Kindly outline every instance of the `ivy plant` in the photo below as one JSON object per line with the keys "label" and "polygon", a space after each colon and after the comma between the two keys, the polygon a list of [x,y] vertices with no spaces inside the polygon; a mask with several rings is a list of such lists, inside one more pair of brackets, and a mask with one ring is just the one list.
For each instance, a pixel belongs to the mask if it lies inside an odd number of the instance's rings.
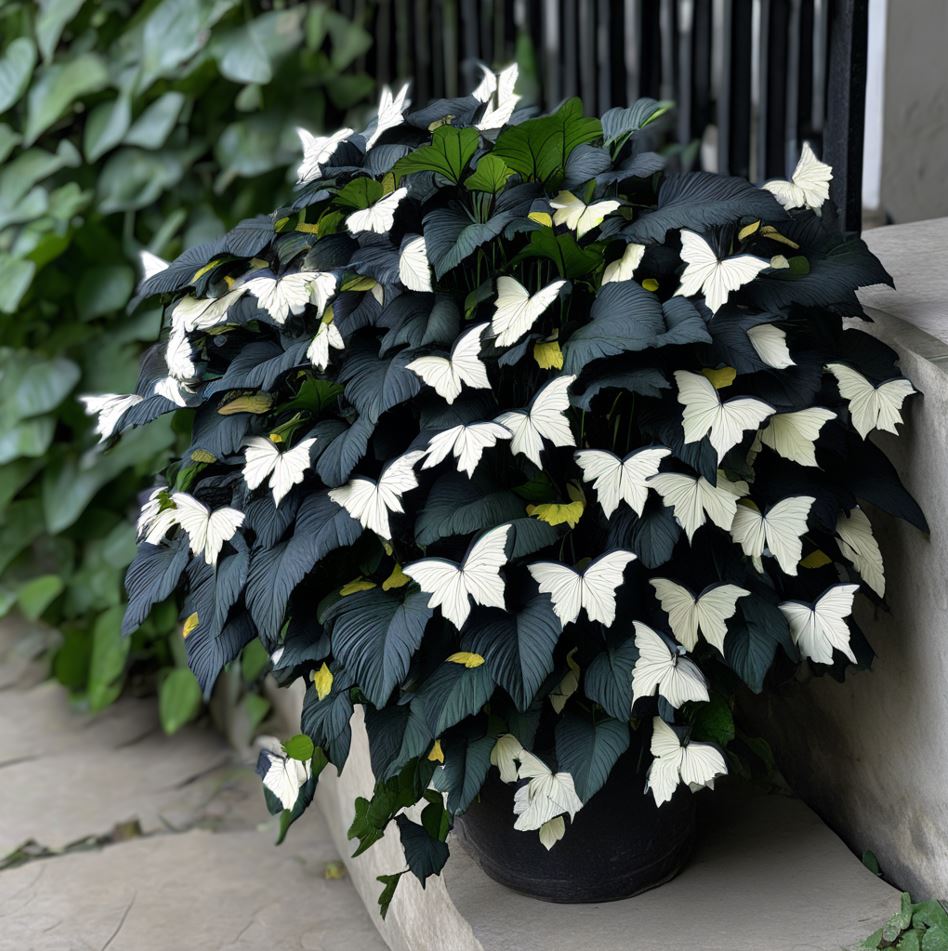
{"label": "ivy plant", "polygon": [[[522,108],[507,70],[465,97],[409,109],[404,94],[384,93],[377,118],[365,129],[310,141],[292,201],[175,260],[143,283],[140,296],[164,300],[166,333],[143,367],[137,390],[100,399],[99,429],[117,435],[174,411],[191,444],[166,470],[141,513],[139,551],[128,573],[127,632],[175,589],[184,592],[184,641],[191,668],[206,691],[246,643],[265,644],[277,679],[307,681],[300,740],[260,754],[267,800],[286,828],[310,803],[321,769],[347,763],[355,706],[362,707],[376,785],[372,799],[359,799],[350,833],[361,853],[396,823],[410,872],[422,882],[443,868],[451,823],[474,803],[491,770],[517,787],[510,822],[551,848],[606,781],[634,731],[643,731],[654,758],[642,785],[662,805],[682,786],[710,785],[737,752],[731,708],[736,689],[764,690],[770,677],[804,662],[841,676],[849,665],[868,666],[873,652],[851,615],[855,596],[879,603],[885,593],[884,567],[863,503],[925,527],[924,517],[870,433],[895,430],[910,387],[892,350],[845,319],[864,316],[854,290],[891,279],[857,236],[837,232],[826,201],[832,171],[807,150],[791,181],[758,186],[720,174],[667,172],[643,143],[665,105],[648,99],[592,118],[572,99],[547,116]],[[382,878],[384,912],[403,871]]]}
{"label": "ivy plant", "polygon": [[[171,605],[157,612],[132,642],[120,637],[122,575],[135,553],[125,525],[154,469],[165,462],[177,436],[168,424],[132,435],[121,447],[103,457],[77,395],[134,386],[138,357],[159,330],[160,308],[151,306],[125,313],[138,277],[138,250],[171,255],[221,232],[250,212],[276,204],[300,147],[293,127],[336,124],[373,89],[373,81],[355,68],[371,41],[367,32],[322,4],[238,3],[233,0],[115,0],[106,4],[69,0],[36,3],[11,0],[0,9],[0,263],[3,288],[0,316],[0,615],[12,609],[57,627],[65,637],[52,665],[57,678],[95,710],[117,697],[132,659],[162,670],[176,663],[175,610]],[[198,709],[166,700],[162,709]]]}

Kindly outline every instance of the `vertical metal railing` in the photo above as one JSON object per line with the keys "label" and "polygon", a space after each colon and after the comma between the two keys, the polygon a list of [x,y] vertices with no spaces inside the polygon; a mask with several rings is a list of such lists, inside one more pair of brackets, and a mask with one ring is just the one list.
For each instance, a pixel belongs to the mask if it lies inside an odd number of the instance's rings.
{"label": "vertical metal railing", "polygon": [[791,173],[804,140],[834,166],[833,198],[843,226],[854,231],[860,228],[868,0],[347,0],[344,4],[376,38],[367,64],[381,82],[412,79],[415,101],[460,95],[479,80],[478,62],[499,66],[516,59],[519,42],[532,50],[539,105],[548,109],[569,96],[581,96],[589,112],[600,112],[643,95],[674,100],[678,106],[675,133],[682,146],[704,142],[705,148],[685,150],[685,161],[703,162],[706,168],[761,180]]}

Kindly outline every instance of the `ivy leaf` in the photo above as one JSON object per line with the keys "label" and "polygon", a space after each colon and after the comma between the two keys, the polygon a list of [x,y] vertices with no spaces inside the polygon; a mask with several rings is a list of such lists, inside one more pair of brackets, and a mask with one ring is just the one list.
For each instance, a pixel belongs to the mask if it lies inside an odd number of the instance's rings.
{"label": "ivy leaf", "polygon": [[465,535],[494,527],[504,522],[524,515],[524,503],[510,490],[497,490],[486,481],[451,472],[436,481],[415,521],[415,536],[417,544],[423,548],[442,538],[458,535]]}
{"label": "ivy leaf", "polygon": [[465,180],[464,184],[469,190],[486,192],[496,194],[503,189],[507,181],[515,172],[504,163],[502,159],[492,153],[488,153],[482,156],[472,174]]}
{"label": "ivy leaf", "polygon": [[126,574],[125,585],[128,601],[122,625],[122,635],[129,635],[142,624],[154,605],[172,594],[189,561],[189,551],[186,537],[181,537],[170,545],[153,545],[146,542],[139,545],[138,551]]}
{"label": "ivy leaf", "polygon": [[445,730],[478,712],[490,697],[494,684],[486,664],[471,667],[458,663],[445,662],[422,684],[418,695],[423,707],[425,717],[433,736],[440,736]]}
{"label": "ivy leaf", "polygon": [[479,794],[490,767],[490,754],[494,744],[494,737],[486,736],[471,741],[461,737],[448,744],[445,749],[445,761],[442,768],[434,774],[432,785],[441,792],[447,792],[447,809],[455,817],[463,813]]}
{"label": "ivy leaf", "polygon": [[440,174],[453,183],[459,185],[462,174],[479,146],[480,136],[475,128],[459,128],[449,125],[443,125],[434,130],[431,145],[422,146],[398,161],[393,168],[394,175],[401,176],[417,172],[430,171]]}
{"label": "ivy leaf", "polygon": [[337,377],[345,386],[345,396],[368,423],[375,423],[384,412],[411,399],[419,393],[421,388],[421,379],[406,367],[416,356],[412,351],[404,350],[387,359],[380,359],[374,345],[369,345],[350,351]]}
{"label": "ivy leaf", "polygon": [[544,595],[533,598],[516,615],[490,608],[477,610],[467,628],[470,632],[465,639],[465,648],[485,657],[485,664],[493,679],[508,692],[519,710],[524,711],[531,705],[541,685],[553,669],[553,653],[561,632],[561,626],[555,614],[549,596]]}
{"label": "ivy leaf", "polygon": [[655,295],[645,290],[635,281],[608,283],[598,294],[591,307],[589,322],[574,331],[564,345],[564,368],[566,373],[573,374],[578,373],[594,360],[623,353],[642,350],[653,345],[665,326],[661,304]]}
{"label": "ivy leaf", "polygon": [[492,154],[503,160],[508,167],[520,173],[526,178],[537,180],[547,184],[563,176],[571,152],[578,146],[602,136],[602,127],[598,119],[584,116],[582,103],[578,98],[568,99],[553,115],[535,118],[505,129],[498,137]]}
{"label": "ivy leaf", "polygon": [[659,190],[657,210],[643,215],[624,230],[625,237],[630,241],[642,243],[658,243],[663,241],[668,230],[685,228],[702,232],[711,226],[729,224],[741,218],[758,218],[772,222],[785,220],[787,214],[770,192],[757,188],[744,179],[698,171],[666,175]]}
{"label": "ivy leaf", "polygon": [[375,878],[384,886],[378,898],[379,910],[381,918],[385,919],[390,905],[401,877],[405,873],[403,871],[397,873],[380,875]]}
{"label": "ivy leaf", "polygon": [[423,228],[429,260],[439,279],[471,255],[479,247],[500,235],[506,226],[515,216],[513,212],[497,212],[485,223],[474,221],[460,208],[445,208],[432,211],[424,217]]}
{"label": "ivy leaf", "polygon": [[449,856],[449,849],[446,843],[430,835],[425,826],[417,824],[401,813],[395,820],[398,827],[401,841],[410,870],[418,878],[424,889],[428,876],[440,874]]}
{"label": "ivy leaf", "polygon": [[403,599],[393,593],[374,588],[343,597],[325,612],[324,620],[331,625],[331,637],[334,654],[351,673],[362,691],[375,706],[381,708],[387,703],[394,687],[407,676],[413,653],[420,647],[426,625],[434,611],[427,606],[428,595],[416,590]]}
{"label": "ivy leaf", "polygon": [[540,228],[531,233],[529,243],[511,262],[511,266],[530,258],[539,258],[553,261],[561,278],[572,279],[588,275],[600,265],[603,259],[601,250],[590,247],[580,247],[572,233],[555,234],[550,228]]}
{"label": "ivy leaf", "polygon": [[569,709],[558,720],[555,730],[557,769],[570,773],[573,779],[577,795],[585,804],[602,787],[619,756],[628,749],[630,738],[628,723],[611,718],[594,722],[586,716]]}
{"label": "ivy leaf", "polygon": [[632,670],[639,653],[632,637],[616,644],[610,644],[590,662],[584,673],[583,688],[587,697],[600,704],[609,715],[620,721],[628,720],[632,704]]}
{"label": "ivy leaf", "polygon": [[255,623],[264,634],[274,638],[282,626],[286,605],[293,590],[317,562],[333,550],[351,545],[362,533],[362,526],[344,510],[331,501],[326,492],[309,497],[302,503],[291,538],[268,550],[259,550],[252,553],[246,592],[247,604]]}

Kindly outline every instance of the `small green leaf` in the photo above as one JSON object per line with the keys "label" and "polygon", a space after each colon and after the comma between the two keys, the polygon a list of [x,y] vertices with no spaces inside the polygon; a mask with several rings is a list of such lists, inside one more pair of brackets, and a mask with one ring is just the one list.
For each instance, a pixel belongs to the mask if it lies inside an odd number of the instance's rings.
{"label": "small green leaf", "polygon": [[385,885],[378,899],[380,914],[383,920],[385,919],[388,909],[393,898],[399,881],[404,872],[377,876],[377,881]]}
{"label": "small green leaf", "polygon": [[159,689],[159,717],[163,730],[170,735],[175,733],[199,714],[202,704],[202,691],[191,671],[186,668],[174,668],[162,682]]}
{"label": "small green leaf", "polygon": [[315,747],[311,737],[305,734],[298,734],[283,743],[283,748],[287,755],[291,758],[305,762],[311,760],[315,752]]}
{"label": "small green leaf", "polygon": [[26,144],[31,144],[63,115],[76,100],[105,88],[109,78],[107,66],[101,57],[93,53],[82,53],[69,60],[48,64],[39,71],[31,87],[28,97],[28,112],[25,133]]}
{"label": "small green leaf", "polygon": [[91,111],[86,121],[83,137],[83,151],[88,162],[95,162],[122,141],[129,127],[131,120],[131,108],[129,100],[125,95],[119,95],[116,99],[99,104]]}
{"label": "small green leaf", "polygon": [[121,604],[107,610],[96,619],[92,634],[92,649],[89,668],[87,692],[90,706],[93,711],[104,709],[116,699],[121,689],[121,680],[131,646],[131,640],[122,636],[121,629],[123,610]]}
{"label": "small green leaf", "polygon": [[735,733],[735,727],[732,713],[727,701],[720,693],[712,693],[709,702],[695,704],[695,716],[692,729],[694,739],[702,741],[710,741],[724,747],[734,739]]}
{"label": "small green leaf", "polygon": [[181,92],[167,92],[149,105],[134,122],[124,138],[124,144],[131,146],[136,146],[146,149],[157,149],[163,146],[177,121],[186,100]]}
{"label": "small green leaf", "polygon": [[53,601],[57,598],[64,588],[63,579],[56,575],[43,575],[27,582],[20,587],[17,592],[17,599],[20,610],[30,620],[38,620]]}
{"label": "small green leaf", "polygon": [[442,175],[455,184],[459,183],[464,170],[477,150],[480,139],[479,133],[473,128],[457,128],[453,126],[441,126],[434,131],[431,144],[417,149],[397,162],[392,171],[398,176],[424,171],[432,171]]}
{"label": "small green leaf", "polygon": [[479,161],[473,173],[465,180],[464,184],[469,190],[487,192],[495,194],[501,191],[510,177],[516,173],[510,168],[498,157],[492,154],[486,154]]}

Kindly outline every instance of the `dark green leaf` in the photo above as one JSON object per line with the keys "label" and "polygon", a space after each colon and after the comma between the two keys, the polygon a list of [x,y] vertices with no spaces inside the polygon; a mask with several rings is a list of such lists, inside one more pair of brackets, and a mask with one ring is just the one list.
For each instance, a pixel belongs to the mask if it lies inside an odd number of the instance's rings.
{"label": "dark green leaf", "polygon": [[415,523],[415,536],[417,544],[423,548],[442,538],[457,535],[465,535],[494,527],[504,522],[524,516],[524,503],[510,490],[493,490],[486,484],[457,473],[451,473],[439,478],[433,486],[423,507],[418,513]]}
{"label": "dark green leaf", "polygon": [[477,248],[499,236],[507,225],[516,216],[511,212],[497,212],[485,223],[474,221],[462,210],[455,208],[445,208],[432,211],[424,218],[423,227],[429,260],[439,279],[475,252]]}
{"label": "dark green leaf", "polygon": [[479,793],[490,767],[490,754],[494,744],[494,739],[491,735],[469,741],[461,737],[445,745],[444,749],[445,761],[443,767],[436,772],[433,779],[433,787],[448,794],[447,801],[448,811],[455,817],[463,814]]}
{"label": "dark green leaf", "polygon": [[440,874],[448,858],[449,852],[448,846],[442,841],[429,835],[425,827],[411,821],[404,815],[398,815],[396,819],[401,841],[410,870],[418,879],[424,888],[428,876]]}
{"label": "dark green leaf", "polygon": [[390,905],[393,898],[399,881],[404,872],[377,876],[376,880],[383,884],[383,889],[379,896],[378,901],[380,914],[383,920],[385,919]]}
{"label": "dark green leaf", "polygon": [[590,275],[602,262],[602,252],[591,247],[582,248],[578,245],[573,234],[569,232],[555,234],[551,229],[542,227],[530,233],[530,243],[511,261],[512,266],[528,258],[541,258],[553,261],[561,278],[572,279]]}
{"label": "dark green leaf", "polygon": [[480,158],[474,171],[464,182],[465,187],[473,191],[481,191],[496,194],[504,188],[509,177],[515,172],[505,164],[502,159],[491,153],[487,153]]}
{"label": "dark green leaf", "polygon": [[459,128],[449,125],[443,125],[434,130],[431,144],[417,149],[397,162],[393,170],[397,176],[426,171],[436,172],[455,184],[459,183],[463,172],[478,148],[480,137],[476,129],[470,128]]}
{"label": "dark green leaf", "polygon": [[628,720],[632,704],[632,670],[639,653],[631,637],[615,645],[611,644],[594,658],[584,672],[583,689],[588,698],[599,703],[608,714],[620,721]]}
{"label": "dark green leaf", "polygon": [[423,706],[425,717],[433,736],[439,736],[447,729],[479,711],[489,698],[494,686],[486,663],[471,669],[460,663],[444,662],[422,685],[419,691],[419,699]]}
{"label": "dark green leaf", "polygon": [[560,717],[555,730],[557,769],[571,774],[577,794],[585,804],[603,786],[619,756],[628,748],[630,739],[628,723],[610,718],[596,722],[573,710],[568,710]]}

